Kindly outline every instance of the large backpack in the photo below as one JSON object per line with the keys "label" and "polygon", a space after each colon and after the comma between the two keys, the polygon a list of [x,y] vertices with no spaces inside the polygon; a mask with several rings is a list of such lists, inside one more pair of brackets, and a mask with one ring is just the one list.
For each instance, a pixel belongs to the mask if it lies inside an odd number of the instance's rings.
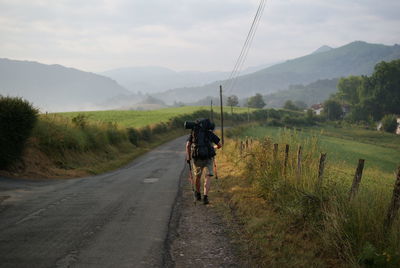
{"label": "large backpack", "polygon": [[201,120],[197,120],[196,124],[192,131],[192,147],[191,152],[193,160],[194,159],[200,159],[202,160],[209,159],[215,156],[215,152],[213,148],[209,139],[208,131],[209,131],[212,125],[212,124],[208,119],[205,119]]}

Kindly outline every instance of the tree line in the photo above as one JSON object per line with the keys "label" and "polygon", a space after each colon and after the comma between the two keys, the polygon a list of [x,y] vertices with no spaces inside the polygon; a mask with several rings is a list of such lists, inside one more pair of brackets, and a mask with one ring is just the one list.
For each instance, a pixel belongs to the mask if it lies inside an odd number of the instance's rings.
{"label": "tree line", "polygon": [[[395,60],[390,62],[382,62],[377,64],[371,76],[350,76],[345,78],[341,78],[338,83],[338,92],[332,96],[326,103],[329,105],[325,108],[332,108],[335,110],[334,106],[345,105],[349,106],[349,112],[344,118],[352,122],[369,121],[379,121],[386,115],[400,115],[400,60]],[[342,114],[334,114],[337,119]]]}

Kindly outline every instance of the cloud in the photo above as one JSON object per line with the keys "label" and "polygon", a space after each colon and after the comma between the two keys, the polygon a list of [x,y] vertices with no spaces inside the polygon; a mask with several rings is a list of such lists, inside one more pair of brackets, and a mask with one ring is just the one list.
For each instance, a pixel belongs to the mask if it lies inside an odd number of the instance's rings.
{"label": "cloud", "polygon": [[[99,71],[117,67],[141,65],[156,65],[170,67],[177,69],[220,70],[228,70],[232,67],[239,53],[258,5],[259,0],[82,0],[0,0],[0,38],[0,57],[34,60],[46,63],[57,63],[91,71]],[[397,13],[400,9],[400,2],[393,0],[378,2],[370,0],[356,0],[352,1],[338,0],[282,0],[268,2],[246,65],[254,65],[277,61],[304,55],[323,45],[339,46],[355,40],[391,44],[400,42],[400,19]]]}

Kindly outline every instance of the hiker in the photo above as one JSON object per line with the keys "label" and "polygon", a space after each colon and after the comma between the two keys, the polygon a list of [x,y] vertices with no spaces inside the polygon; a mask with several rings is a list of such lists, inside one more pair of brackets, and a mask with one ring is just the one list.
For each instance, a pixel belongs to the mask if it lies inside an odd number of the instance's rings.
{"label": "hiker", "polygon": [[214,175],[213,166],[214,157],[216,154],[212,143],[215,143],[217,149],[221,148],[220,138],[212,132],[214,129],[214,124],[207,119],[196,120],[195,126],[191,127],[192,131],[187,140],[186,147],[186,159],[188,163],[192,160],[193,168],[195,179],[195,187],[194,196],[197,201],[201,201],[201,195],[200,191],[201,179],[202,174],[205,168],[208,169],[204,180],[203,201],[205,205],[209,203],[208,196],[210,188],[211,179]]}

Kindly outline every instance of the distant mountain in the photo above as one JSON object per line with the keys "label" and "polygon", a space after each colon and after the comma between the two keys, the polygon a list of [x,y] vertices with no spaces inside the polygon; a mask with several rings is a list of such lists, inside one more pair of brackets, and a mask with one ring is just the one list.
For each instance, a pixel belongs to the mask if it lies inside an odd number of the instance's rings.
{"label": "distant mountain", "polygon": [[227,78],[229,74],[228,72],[209,72],[187,71],[179,72],[163,67],[130,67],[115,69],[100,73],[115,80],[120,84],[132,92],[152,93],[165,91],[169,89],[183,87],[201,86],[221,79]]}
{"label": "distant mountain", "polygon": [[280,91],[264,96],[267,108],[281,108],[287,100],[297,101],[301,101],[309,106],[320,103],[326,100],[333,94],[337,91],[337,85],[339,78],[329,79],[319,80],[310,84],[306,85],[293,85],[289,86],[289,89]]}
{"label": "distant mountain", "polygon": [[316,54],[320,53],[327,52],[333,49],[333,48],[325,45],[321,47],[314,51],[312,54]]}
{"label": "distant mountain", "polygon": [[[133,92],[139,92],[147,94],[163,92],[171,89],[183,87],[190,87],[201,86],[219,80],[228,78],[230,74],[229,72],[224,72],[214,71],[210,72],[190,71],[186,71],[178,72],[167,68],[155,66],[155,67],[147,66],[149,67],[131,67],[114,69],[100,73],[102,75],[112,78],[127,89]],[[242,75],[249,74],[264,69],[275,64],[264,64],[262,65],[248,67],[241,72]]]}
{"label": "distant mountain", "polygon": [[273,63],[266,64],[255,66],[251,66],[245,69],[241,72],[241,75],[244,75],[256,72],[266,68],[272,66],[276,64],[280,63],[282,62],[277,62]]}
{"label": "distant mountain", "polygon": [[97,105],[105,100],[120,95],[131,93],[109,78],[92,73],[86,72],[71,68],[64,67],[60,65],[47,65],[35,62],[4,59],[0,59],[0,95],[20,96],[28,100],[43,111],[64,111],[98,109]]}
{"label": "distant mountain", "polygon": [[227,95],[234,94],[241,98],[250,96],[259,93],[265,95],[282,90],[286,90],[291,85],[308,84],[318,80],[337,78],[352,75],[367,75],[371,74],[376,64],[382,61],[389,61],[400,58],[400,45],[389,46],[378,44],[370,44],[365,42],[357,41],[341,47],[335,48],[324,52],[314,53],[278,64],[272,66],[251,74],[240,76],[234,86],[230,89],[226,88],[227,81],[219,81],[200,87],[193,87],[179,88],[155,95],[156,97],[161,99],[166,102],[180,101],[189,102],[209,96],[217,96],[219,87],[222,84],[228,92],[225,91]]}

